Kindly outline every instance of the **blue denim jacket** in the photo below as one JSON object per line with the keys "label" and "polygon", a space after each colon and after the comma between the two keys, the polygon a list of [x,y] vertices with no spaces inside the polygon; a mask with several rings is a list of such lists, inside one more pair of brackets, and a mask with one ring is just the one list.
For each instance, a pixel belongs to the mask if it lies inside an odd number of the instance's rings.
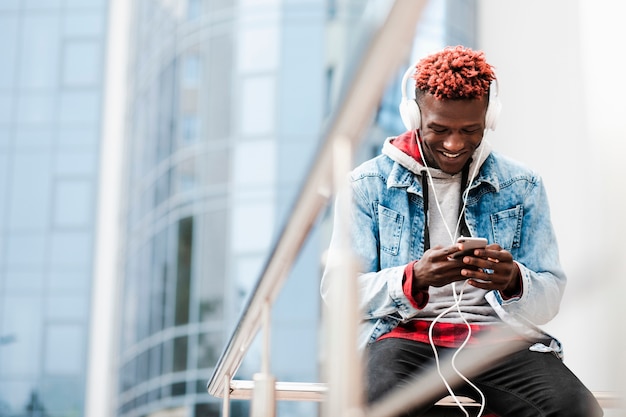
{"label": "blue denim jacket", "polygon": [[[523,291],[520,297],[504,300],[498,291],[489,291],[485,297],[500,318],[529,339],[541,338],[553,340],[547,345],[536,345],[533,350],[552,351],[561,356],[561,344],[537,327],[548,322],[557,314],[567,279],[560,265],[557,243],[551,222],[548,201],[541,177],[513,160],[493,152],[487,158],[470,186],[466,208],[465,219],[471,235],[483,237],[511,252],[521,271]],[[403,292],[402,282],[405,265],[413,260],[420,259],[424,252],[424,205],[422,187],[418,176],[384,154],[362,164],[351,173],[350,182],[352,195],[351,220],[351,244],[360,265],[358,281],[362,318],[359,334],[359,345],[363,347],[390,331],[400,322],[419,318],[420,310],[413,307]],[[325,299],[332,290],[332,263],[338,256],[336,232],[339,226],[336,222],[330,245],[327,268],[322,279],[322,295]]]}

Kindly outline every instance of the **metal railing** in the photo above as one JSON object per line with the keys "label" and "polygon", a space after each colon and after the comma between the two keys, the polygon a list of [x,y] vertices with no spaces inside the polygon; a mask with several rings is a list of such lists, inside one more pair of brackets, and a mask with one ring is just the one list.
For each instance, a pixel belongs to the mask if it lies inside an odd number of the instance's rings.
{"label": "metal railing", "polygon": [[[266,376],[265,381],[273,388],[273,380],[269,375],[269,311],[315,222],[337,189],[335,178],[344,178],[351,166],[353,152],[369,125],[372,115],[379,105],[388,81],[408,58],[419,17],[427,0],[397,0],[390,9],[384,21],[371,31],[371,39],[364,39],[365,46],[355,53],[361,56],[349,61],[357,64],[347,70],[345,79],[351,80],[324,138],[320,149],[288,219],[273,249],[270,257],[237,324],[208,384],[207,390],[211,395],[224,398],[224,416],[229,412],[227,403],[230,398],[251,398],[257,396],[252,388],[258,385],[251,381],[232,381],[233,377],[241,364],[247,350],[260,329],[264,329],[264,344],[261,374]],[[298,384],[277,382],[273,393],[264,392],[259,395],[269,401],[285,398],[303,400],[328,398],[328,391],[323,384]],[[339,416],[344,412],[340,410],[333,410],[332,415]],[[328,352],[337,352],[338,347],[330,347]],[[356,310],[356,305],[346,307]]]}

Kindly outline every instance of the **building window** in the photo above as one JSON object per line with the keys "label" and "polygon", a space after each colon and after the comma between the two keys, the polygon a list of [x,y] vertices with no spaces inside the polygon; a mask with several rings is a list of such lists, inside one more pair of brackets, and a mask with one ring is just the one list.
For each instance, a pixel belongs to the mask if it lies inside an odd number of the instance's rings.
{"label": "building window", "polygon": [[191,271],[193,235],[193,218],[189,217],[179,220],[178,239],[177,273],[176,278],[176,296],[175,319],[175,325],[181,325],[189,323],[189,310]]}
{"label": "building window", "polygon": [[187,370],[188,341],[188,336],[182,336],[174,339],[173,360],[173,372],[179,372]]}

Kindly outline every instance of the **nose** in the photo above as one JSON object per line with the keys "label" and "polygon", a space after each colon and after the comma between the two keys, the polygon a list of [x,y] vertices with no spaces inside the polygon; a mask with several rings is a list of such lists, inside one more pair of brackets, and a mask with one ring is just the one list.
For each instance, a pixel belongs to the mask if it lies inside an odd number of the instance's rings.
{"label": "nose", "polygon": [[460,134],[456,133],[452,133],[443,141],[443,146],[449,153],[454,153],[458,152],[464,148],[465,144],[465,138]]}

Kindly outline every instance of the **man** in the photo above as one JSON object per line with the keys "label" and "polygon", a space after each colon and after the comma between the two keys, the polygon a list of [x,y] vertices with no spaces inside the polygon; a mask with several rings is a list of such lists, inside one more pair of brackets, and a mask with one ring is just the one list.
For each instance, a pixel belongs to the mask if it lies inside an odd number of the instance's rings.
{"label": "man", "polygon": [[[381,154],[358,167],[350,174],[352,247],[361,264],[358,279],[362,317],[359,343],[365,348],[367,401],[374,402],[402,383],[433,367],[435,357],[451,355],[467,344],[466,350],[480,349],[481,336],[512,328],[515,332],[493,343],[524,343],[521,348],[449,392],[472,397],[486,409],[501,416],[599,416],[603,414],[593,395],[563,363],[560,343],[537,327],[551,320],[558,311],[566,281],[561,265],[542,178],[526,167],[491,150],[483,137],[486,129],[494,129],[500,109],[493,68],[485,61],[484,53],[458,46],[446,48],[421,60],[405,77],[414,71],[416,100],[403,99],[400,112],[408,131],[385,142]],[[326,299],[336,278],[331,273],[337,243],[334,235],[329,249],[329,265],[322,281],[322,295]],[[465,247],[455,241],[460,236],[487,238],[487,246],[456,256]],[[408,411],[408,416],[420,416],[428,407]]]}

